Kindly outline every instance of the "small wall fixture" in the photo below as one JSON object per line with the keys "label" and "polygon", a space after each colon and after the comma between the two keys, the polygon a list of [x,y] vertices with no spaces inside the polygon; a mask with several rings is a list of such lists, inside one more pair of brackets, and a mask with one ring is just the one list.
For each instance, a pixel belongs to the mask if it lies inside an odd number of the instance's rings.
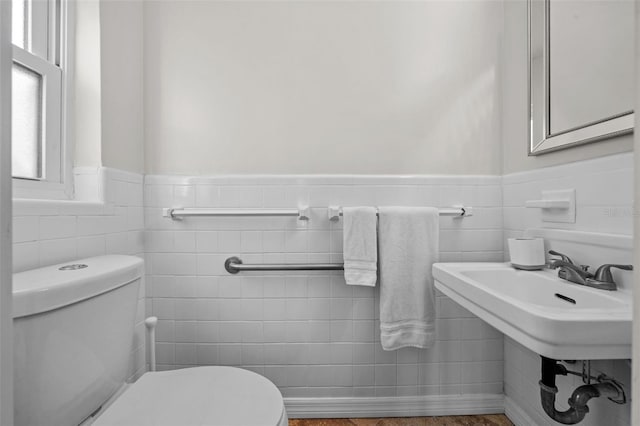
{"label": "small wall fixture", "polygon": [[575,223],[576,212],[575,189],[565,189],[563,190],[548,190],[542,191],[542,198],[538,200],[530,200],[525,202],[525,207],[530,208],[538,208],[542,210],[542,222]]}

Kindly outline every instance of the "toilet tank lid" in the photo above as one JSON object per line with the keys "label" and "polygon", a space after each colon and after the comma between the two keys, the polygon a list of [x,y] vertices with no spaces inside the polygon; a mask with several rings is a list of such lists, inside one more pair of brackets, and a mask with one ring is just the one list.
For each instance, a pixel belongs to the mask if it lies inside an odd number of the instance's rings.
{"label": "toilet tank lid", "polygon": [[[13,317],[17,318],[49,311],[96,296],[129,283],[138,279],[143,275],[143,260],[137,257],[122,255],[108,255],[82,259],[13,274]],[[87,265],[85,266],[71,266],[73,265]]]}

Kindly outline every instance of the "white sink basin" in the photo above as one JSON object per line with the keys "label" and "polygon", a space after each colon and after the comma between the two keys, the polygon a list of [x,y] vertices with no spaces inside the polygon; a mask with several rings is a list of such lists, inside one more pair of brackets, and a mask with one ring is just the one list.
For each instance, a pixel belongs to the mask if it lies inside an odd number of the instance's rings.
{"label": "white sink basin", "polygon": [[625,292],[599,290],[571,283],[557,277],[556,271],[519,271],[504,263],[437,263],[432,267],[437,289],[497,329],[536,353],[555,359],[622,359],[631,358],[632,315],[631,296]]}

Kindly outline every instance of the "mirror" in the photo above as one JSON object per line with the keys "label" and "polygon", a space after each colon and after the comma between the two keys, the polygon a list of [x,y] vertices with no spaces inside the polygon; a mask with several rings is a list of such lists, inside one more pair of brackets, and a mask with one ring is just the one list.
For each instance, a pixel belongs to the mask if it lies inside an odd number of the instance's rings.
{"label": "mirror", "polygon": [[633,131],[634,75],[634,0],[529,0],[529,59],[530,155],[536,155],[608,138]]}

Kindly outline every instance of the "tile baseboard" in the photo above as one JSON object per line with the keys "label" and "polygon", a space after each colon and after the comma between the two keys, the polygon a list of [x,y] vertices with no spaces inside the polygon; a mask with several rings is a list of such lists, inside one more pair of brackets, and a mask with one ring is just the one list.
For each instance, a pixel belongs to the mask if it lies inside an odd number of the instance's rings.
{"label": "tile baseboard", "polygon": [[467,395],[443,395],[400,397],[357,397],[335,398],[284,398],[286,409],[290,418],[345,418],[427,416],[500,414],[505,412],[505,399],[503,394],[469,394]]}

